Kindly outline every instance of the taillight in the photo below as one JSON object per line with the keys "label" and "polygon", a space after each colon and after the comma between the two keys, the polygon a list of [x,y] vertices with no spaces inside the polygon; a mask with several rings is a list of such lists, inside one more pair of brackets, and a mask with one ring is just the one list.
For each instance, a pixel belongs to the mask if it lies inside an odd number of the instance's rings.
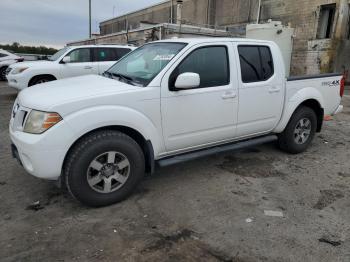
{"label": "taillight", "polygon": [[340,97],[343,97],[344,93],[345,85],[345,77],[343,76],[340,83]]}

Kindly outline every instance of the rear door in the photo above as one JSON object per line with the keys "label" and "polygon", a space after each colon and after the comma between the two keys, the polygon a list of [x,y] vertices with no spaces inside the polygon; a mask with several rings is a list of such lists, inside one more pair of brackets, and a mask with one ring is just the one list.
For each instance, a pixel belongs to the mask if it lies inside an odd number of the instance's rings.
{"label": "rear door", "polygon": [[94,74],[93,66],[92,61],[92,49],[90,48],[78,48],[69,52],[66,56],[70,56],[70,62],[68,63],[60,63],[60,66],[61,78],[65,78],[84,75],[90,74]]}
{"label": "rear door", "polygon": [[103,47],[98,47],[100,48],[95,48],[95,59],[98,63],[98,74],[102,74],[108,69],[116,62],[122,57],[126,54],[131,51],[129,48],[123,48]]}
{"label": "rear door", "polygon": [[[238,102],[237,91],[238,87],[236,79],[236,66],[232,47],[231,43],[221,42],[213,44],[203,44],[194,46],[176,62],[170,70],[164,75],[161,86],[161,110],[164,141],[168,152],[184,150],[209,144],[234,139],[237,120],[237,108]],[[174,84],[178,74],[189,72],[200,74],[200,86],[196,88],[181,90],[174,89]]]}
{"label": "rear door", "polygon": [[238,54],[240,63],[239,78],[239,103],[237,131],[237,137],[247,136],[270,131],[276,126],[280,119],[282,112],[284,100],[284,77],[280,77],[284,75],[282,66],[278,68],[279,57],[273,53],[270,45],[257,45],[236,43],[236,50]]}

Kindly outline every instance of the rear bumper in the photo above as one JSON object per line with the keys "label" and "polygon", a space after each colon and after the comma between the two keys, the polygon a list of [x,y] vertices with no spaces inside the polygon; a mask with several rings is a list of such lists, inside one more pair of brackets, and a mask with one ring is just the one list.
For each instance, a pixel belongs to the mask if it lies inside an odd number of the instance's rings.
{"label": "rear bumper", "polygon": [[334,115],[342,112],[343,110],[343,105],[339,105],[332,115]]}

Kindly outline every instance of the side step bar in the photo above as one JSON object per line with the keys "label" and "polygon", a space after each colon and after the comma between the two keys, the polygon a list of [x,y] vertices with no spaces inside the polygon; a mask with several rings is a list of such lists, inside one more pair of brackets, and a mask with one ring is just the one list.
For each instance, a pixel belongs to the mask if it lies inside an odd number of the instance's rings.
{"label": "side step bar", "polygon": [[233,143],[216,146],[209,148],[192,152],[182,154],[162,159],[158,160],[157,164],[161,167],[172,165],[179,163],[188,161],[207,156],[219,153],[230,151],[235,151],[243,149],[249,147],[255,146],[266,143],[278,140],[276,135],[268,135],[270,136],[265,136],[251,139]]}

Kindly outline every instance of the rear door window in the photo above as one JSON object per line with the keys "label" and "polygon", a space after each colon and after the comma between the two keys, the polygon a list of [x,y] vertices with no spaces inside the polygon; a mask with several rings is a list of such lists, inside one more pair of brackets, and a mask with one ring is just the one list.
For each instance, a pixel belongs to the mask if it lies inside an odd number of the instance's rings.
{"label": "rear door window", "polygon": [[131,49],[127,48],[116,48],[119,59],[121,58],[131,51]]}
{"label": "rear door window", "polygon": [[96,48],[95,51],[95,60],[98,61],[102,62],[113,61],[117,61],[119,56],[118,57],[117,50],[114,48]]}
{"label": "rear door window", "polygon": [[129,48],[95,48],[95,61],[104,62],[112,61],[116,61],[118,60],[126,54],[131,51]]}
{"label": "rear door window", "polygon": [[240,60],[242,81],[245,83],[258,82],[268,80],[274,74],[273,59],[271,53],[270,48],[266,46],[250,46],[239,46],[238,49]]}

